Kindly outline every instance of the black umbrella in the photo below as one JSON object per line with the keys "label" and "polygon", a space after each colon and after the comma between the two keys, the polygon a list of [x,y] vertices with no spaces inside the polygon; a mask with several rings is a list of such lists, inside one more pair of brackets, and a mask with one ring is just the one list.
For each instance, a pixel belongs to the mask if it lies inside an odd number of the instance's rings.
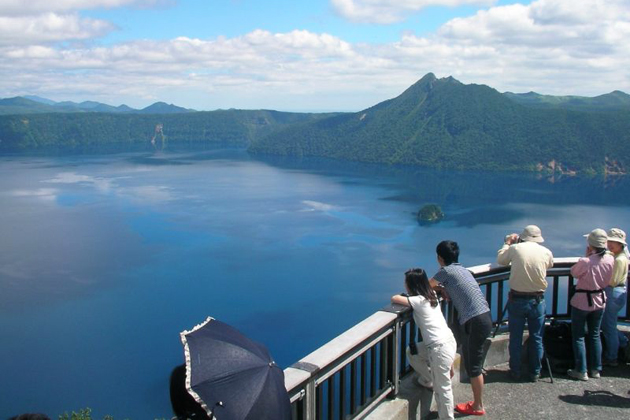
{"label": "black umbrella", "polygon": [[249,339],[234,328],[226,324],[209,317],[206,321],[189,331],[185,331],[180,334],[184,347],[186,362],[186,389],[202,406],[210,416],[214,415],[217,420],[291,420],[291,412],[288,394],[285,388],[283,370],[275,364],[265,346]]}

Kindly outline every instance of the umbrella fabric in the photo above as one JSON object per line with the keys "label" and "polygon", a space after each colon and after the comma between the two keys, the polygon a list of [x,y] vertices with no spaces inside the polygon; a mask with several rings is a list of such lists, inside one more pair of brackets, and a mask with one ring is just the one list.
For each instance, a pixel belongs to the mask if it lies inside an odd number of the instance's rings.
{"label": "umbrella fabric", "polygon": [[289,398],[285,388],[283,371],[274,362],[265,346],[249,339],[233,327],[209,317],[206,321],[190,331],[181,332],[181,339],[184,346],[186,361],[186,386],[188,391],[210,415],[214,414],[217,420],[291,420],[291,414]]}

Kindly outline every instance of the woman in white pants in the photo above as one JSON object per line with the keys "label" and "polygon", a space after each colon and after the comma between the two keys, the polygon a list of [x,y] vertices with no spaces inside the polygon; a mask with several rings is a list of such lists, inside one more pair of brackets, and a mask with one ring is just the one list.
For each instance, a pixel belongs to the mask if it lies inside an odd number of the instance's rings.
{"label": "woman in white pants", "polygon": [[412,307],[414,320],[422,335],[422,341],[416,344],[418,354],[410,359],[410,363],[419,376],[419,381],[424,387],[432,388],[437,402],[439,419],[454,419],[454,407],[450,371],[456,352],[456,341],[442,314],[437,295],[430,285],[426,272],[422,269],[417,268],[409,270],[405,273],[405,286],[409,296],[397,295],[391,297],[392,303]]}

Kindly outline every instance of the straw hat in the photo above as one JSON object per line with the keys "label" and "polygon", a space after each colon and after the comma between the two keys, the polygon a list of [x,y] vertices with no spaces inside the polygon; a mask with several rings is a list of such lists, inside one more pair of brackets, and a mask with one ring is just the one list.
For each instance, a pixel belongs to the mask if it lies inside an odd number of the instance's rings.
{"label": "straw hat", "polygon": [[612,241],[620,243],[624,245],[627,245],[626,240],[626,235],[624,231],[618,228],[612,228],[607,233],[608,237],[608,241]]}

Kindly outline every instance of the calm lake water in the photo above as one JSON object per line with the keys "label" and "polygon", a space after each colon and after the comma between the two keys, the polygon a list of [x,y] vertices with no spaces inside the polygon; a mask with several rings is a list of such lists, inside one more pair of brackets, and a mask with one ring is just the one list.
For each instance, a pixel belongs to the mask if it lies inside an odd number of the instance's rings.
{"label": "calm lake water", "polygon": [[[216,149],[86,155],[0,156],[0,336],[0,418],[38,410],[54,418],[61,413],[91,406],[95,419],[109,413],[119,419],[171,418],[167,381],[172,368],[184,360],[178,333],[212,316],[234,326],[250,337],[266,344],[280,365],[286,367],[388,303],[390,295],[403,290],[403,271],[421,265],[431,273],[437,271],[434,250],[439,240],[452,239],[460,242],[462,264],[470,266],[493,261],[506,233],[521,231],[526,224],[537,223],[556,257],[582,255],[586,243],[581,235],[596,227],[630,229],[630,182],[626,179],[580,178],[548,179],[529,174],[451,172],[306,159],[253,157],[241,150]],[[414,213],[426,203],[439,203],[448,217],[434,226],[419,226]]]}

